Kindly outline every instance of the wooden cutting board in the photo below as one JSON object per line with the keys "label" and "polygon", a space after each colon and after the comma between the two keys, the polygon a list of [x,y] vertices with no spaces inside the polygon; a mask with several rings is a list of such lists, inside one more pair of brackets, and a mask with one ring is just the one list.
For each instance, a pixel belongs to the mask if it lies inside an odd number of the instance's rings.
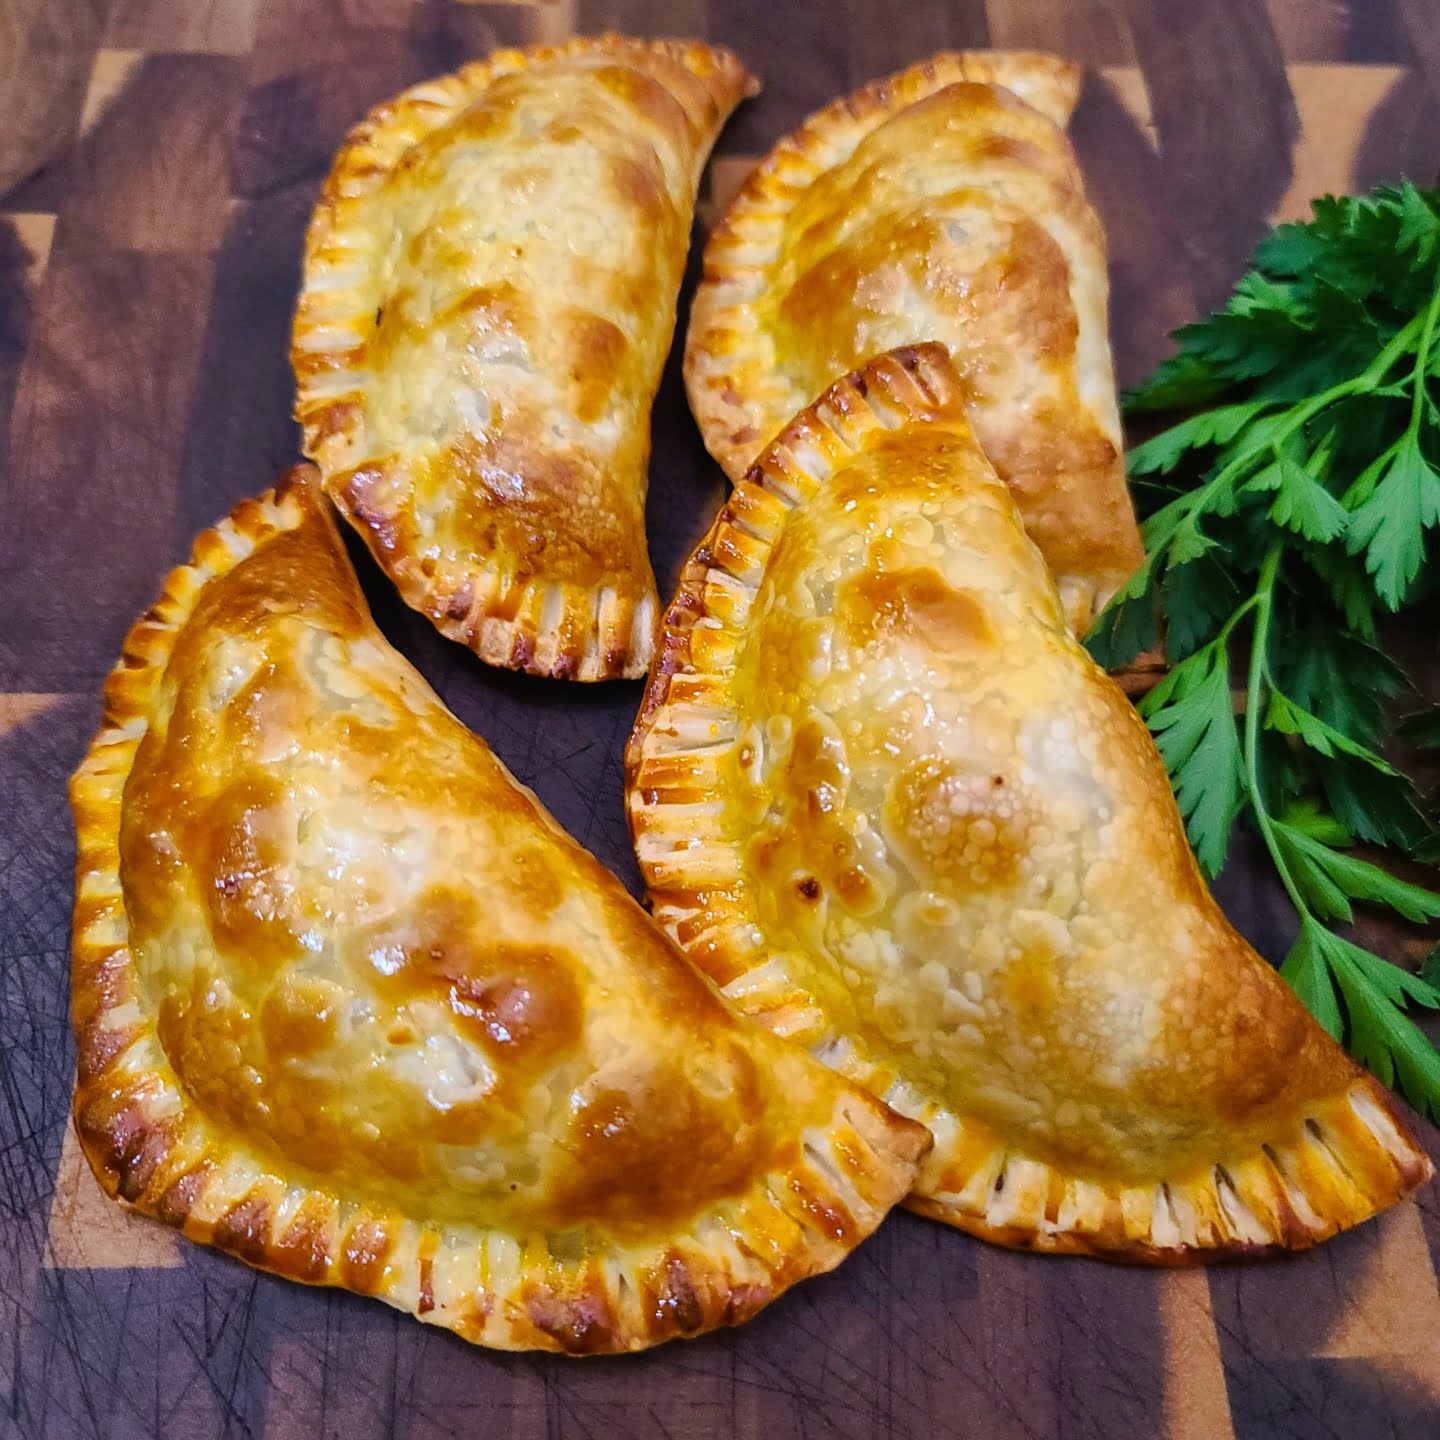
{"label": "wooden cutting board", "polygon": [[[704,36],[736,46],[767,84],[722,137],[701,207],[707,224],[770,141],[832,96],[947,45],[1052,47],[1090,67],[1073,136],[1111,239],[1114,335],[1122,381],[1137,378],[1166,351],[1165,331],[1226,294],[1267,217],[1303,214],[1306,196],[1406,173],[1428,184],[1440,163],[1440,22],[1433,0],[1050,0],[903,4],[877,0],[592,0],[502,4],[391,0],[0,0],[0,85],[24,86],[26,124],[0,119],[0,175],[59,156],[0,199],[0,1295],[0,1437],[102,1437],[643,1437],[1152,1436],[1435,1437],[1440,1431],[1437,1190],[1306,1256],[1270,1264],[1163,1273],[1010,1254],[898,1214],[837,1273],[801,1287],[745,1329],[619,1361],[486,1354],[366,1301],[264,1277],[102,1201],[66,1125],[73,1061],[66,1016],[72,842],[63,786],[98,720],[98,688],[127,628],[200,528],[270,481],[297,454],[285,344],[303,229],[316,187],[343,132],[374,101],[492,47],[610,29]],[[367,566],[366,583],[388,634],[579,838],[637,888],[621,807],[621,748],[639,697],[637,685],[565,686],[486,670],[399,605]],[[656,405],[650,539],[663,590],[712,516],[724,489],[696,436],[673,364]],[[1268,955],[1284,949],[1287,911],[1241,856],[1219,887],[1228,910]]]}

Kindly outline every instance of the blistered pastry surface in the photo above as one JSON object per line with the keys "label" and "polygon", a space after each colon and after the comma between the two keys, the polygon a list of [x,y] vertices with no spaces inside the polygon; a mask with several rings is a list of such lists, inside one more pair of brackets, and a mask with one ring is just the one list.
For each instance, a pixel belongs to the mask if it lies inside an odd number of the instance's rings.
{"label": "blistered pastry surface", "polygon": [[686,359],[692,402],[712,451],[736,479],[781,426],[841,374],[886,349],[927,340],[943,341],[954,358],[972,424],[987,454],[1018,500],[1028,530],[1051,566],[1073,626],[1080,631],[1142,556],[1125,482],[1106,315],[1108,291],[1104,239],[1062,127],[1074,100],[1074,71],[1043,56],[943,56],[836,104],[777,147],[735,201],[707,246],[706,275],[693,312]]}
{"label": "blistered pastry surface", "polygon": [[292,350],[307,452],[319,462],[328,489],[412,604],[491,662],[581,679],[644,672],[658,609],[644,525],[651,405],[670,340],[700,169],[721,124],[751,82],[733,55],[697,44],[627,41],[614,36],[530,51],[508,51],[410,91],[372,113],[341,150],[310,227]]}
{"label": "blistered pastry surface", "polygon": [[[1013,503],[963,433],[933,425],[871,444],[793,517],[756,593],[752,622],[736,654],[732,685],[738,736],[723,812],[772,958],[778,950],[843,1031],[865,1037],[906,1080],[954,1108],[1019,1133],[1041,1159],[1121,1179],[1178,1173],[1233,1137],[1236,1114],[1259,1132],[1298,1101],[1292,1066],[1322,1061],[1305,1082],[1318,1094],[1351,1072],[1267,969],[1233,964],[1239,942],[1212,904],[1201,904],[1184,833],[1166,815],[1170,791],[1134,711],[1070,637],[1040,560],[1015,523]],[[1264,1048],[1237,1043],[1252,1026],[1268,1035]],[[981,475],[957,485],[956,474],[973,466]]]}
{"label": "blistered pastry surface", "polygon": [[271,1270],[373,1293],[486,1344],[583,1350],[627,1349],[741,1319],[795,1280],[836,1263],[906,1190],[928,1137],[804,1055],[741,1021],[593,858],[573,842],[375,631],[315,481],[302,475],[206,535],[133,636],[107,693],[108,721],[73,785],[80,842],[74,990],[78,1050],[77,1131],[102,1183],[147,1210]]}
{"label": "blistered pastry surface", "polygon": [[792,421],[744,479],[684,572],[627,759],[631,827],[658,918],[744,1009],[931,1126],[937,1140],[912,1203],[926,1212],[1010,1244],[1171,1259],[1270,1244],[1305,1245],[1386,1205],[1430,1171],[1381,1086],[1358,1070],[1220,914],[1190,855],[1162,763],[1141,719],[1070,632],[1056,587],[966,422],[962,381],[939,344],[890,352],[840,382]]}

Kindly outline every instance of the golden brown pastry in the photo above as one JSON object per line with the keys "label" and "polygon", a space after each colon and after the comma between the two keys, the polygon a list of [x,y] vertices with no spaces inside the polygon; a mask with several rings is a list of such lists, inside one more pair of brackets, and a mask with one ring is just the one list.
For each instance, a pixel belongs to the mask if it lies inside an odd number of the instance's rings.
{"label": "golden brown pastry", "polygon": [[840,375],[887,348],[937,339],[950,347],[978,441],[1016,496],[1027,530],[1051,568],[1072,626],[1079,633],[1140,563],[1143,552],[1125,482],[1106,313],[1108,291],[1104,239],[1063,129],[1079,93],[1077,68],[1045,54],[981,52],[941,55],[834,103],[777,145],[744,186],[706,245],[703,279],[692,310],[684,364],[690,402],[710,450],[735,480],[787,420]]}
{"label": "golden brown pastry", "polygon": [[299,472],[201,538],[132,633],[106,691],[106,722],[71,787],[79,839],[73,982],[78,1136],[104,1188],[191,1235],[291,1278],[364,1291],[485,1345],[592,1353],[630,1349],[744,1320],[794,1281],[837,1264],[909,1187],[930,1137],[796,1049],[737,1018],[599,863],[574,843],[386,643],[371,622],[312,470]]}
{"label": "golden brown pastry", "polygon": [[523,51],[505,50],[380,105],[350,135],[326,183],[310,227],[292,345],[305,450],[320,465],[326,488],[409,603],[489,663],[583,681],[643,674],[652,652],[659,605],[647,550],[644,512],[652,403],[670,341],[700,171],[724,119],[755,83],[730,52],[696,43],[605,37]]}
{"label": "golden brown pastry", "polygon": [[737,489],[683,573],[627,759],[631,827],[658,918],[739,1007],[930,1127],[937,1141],[910,1204],[922,1212],[1010,1246],[1165,1261],[1312,1243],[1389,1205],[1432,1171],[1382,1086],[1352,1063],[1221,915],[1192,860],[1161,762],[1143,722],[1067,629],[1055,585],[965,420],[965,386],[938,343],[881,355],[794,419]]}

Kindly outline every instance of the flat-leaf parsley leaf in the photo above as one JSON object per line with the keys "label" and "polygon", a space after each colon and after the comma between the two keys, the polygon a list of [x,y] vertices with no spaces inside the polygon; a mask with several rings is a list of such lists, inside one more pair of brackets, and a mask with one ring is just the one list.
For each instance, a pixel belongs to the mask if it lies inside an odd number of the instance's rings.
{"label": "flat-leaf parsley leaf", "polygon": [[[1265,238],[1224,309],[1176,332],[1177,353],[1125,399],[1129,415],[1196,409],[1132,450],[1127,461],[1144,509],[1145,563],[1103,614],[1086,641],[1103,664],[1120,665],[1155,641],[1159,608],[1173,669],[1139,705],[1164,758],[1196,857],[1211,876],[1223,867],[1234,823],[1246,815],[1259,832],[1300,923],[1280,971],[1321,1024],[1381,1078],[1440,1120],[1440,1054],[1406,1012],[1411,1005],[1440,1008],[1440,949],[1413,975],[1327,927],[1352,920],[1356,903],[1384,907],[1417,925],[1440,919],[1440,894],[1350,852],[1357,840],[1400,847],[1422,861],[1440,854],[1440,840],[1413,784],[1378,751],[1390,734],[1394,703],[1411,688],[1402,670],[1377,644],[1377,620],[1437,595],[1440,514],[1440,192],[1405,184],[1356,198],[1320,197],[1308,222],[1280,226]],[[1245,695],[1238,722],[1231,683]]]}

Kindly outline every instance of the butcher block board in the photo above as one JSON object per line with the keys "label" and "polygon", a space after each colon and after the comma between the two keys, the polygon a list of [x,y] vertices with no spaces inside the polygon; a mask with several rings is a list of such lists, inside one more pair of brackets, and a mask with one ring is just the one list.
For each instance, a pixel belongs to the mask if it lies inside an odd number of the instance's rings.
{"label": "butcher block board", "polygon": [[[78,1153],[67,1119],[74,1064],[66,1012],[73,843],[63,787],[98,721],[98,689],[127,629],[196,533],[297,458],[286,338],[305,221],[334,147],[372,102],[493,48],[609,29],[702,36],[735,46],[766,82],[722,137],[701,198],[704,226],[772,141],[832,96],[948,45],[1038,46],[1069,54],[1088,68],[1073,138],[1110,237],[1115,348],[1122,382],[1137,379],[1166,351],[1166,332],[1225,296],[1267,218],[1303,215],[1307,196],[1406,174],[1430,184],[1440,163],[1440,28],[1432,0],[960,0],[591,0],[491,5],[389,0],[0,0],[0,85],[20,84],[32,123],[0,123],[0,175],[47,165],[0,197],[0,1322],[0,1437],[262,1437],[266,1440],[471,1436],[523,1440],[961,1437],[1434,1437],[1440,1434],[1440,1217],[1434,1185],[1373,1223],[1293,1260],[1169,1273],[1011,1254],[900,1213],[834,1274],[801,1286],[743,1329],[621,1360],[489,1354],[349,1293],[306,1289],[250,1270],[104,1201]],[[398,604],[366,562],[362,571],[382,627],[582,842],[639,892],[621,802],[621,753],[640,687],[563,685],[488,670]],[[649,533],[663,591],[725,491],[699,443],[673,360],[655,408]],[[1287,942],[1285,903],[1241,854],[1219,886],[1228,912],[1272,958]]]}

